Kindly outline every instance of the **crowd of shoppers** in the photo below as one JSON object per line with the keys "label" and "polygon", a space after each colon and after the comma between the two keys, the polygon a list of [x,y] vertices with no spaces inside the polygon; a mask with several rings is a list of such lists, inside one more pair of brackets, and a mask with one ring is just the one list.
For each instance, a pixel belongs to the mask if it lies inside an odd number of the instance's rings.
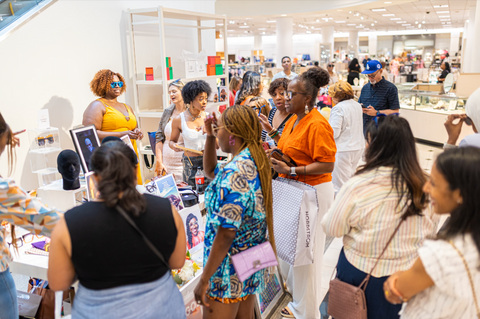
{"label": "crowd of shoppers", "polygon": [[[326,236],[343,237],[343,247],[338,260],[336,277],[342,281],[358,287],[370,272],[371,277],[365,290],[368,318],[473,318],[477,312],[475,288],[480,286],[479,256],[480,240],[474,231],[479,222],[478,183],[480,176],[480,152],[477,128],[480,124],[480,88],[471,96],[466,105],[466,115],[450,115],[445,124],[449,138],[444,148],[452,148],[439,156],[429,177],[421,168],[418,161],[414,136],[407,121],[399,116],[398,91],[383,75],[384,65],[367,57],[363,61],[369,81],[362,89],[359,101],[355,101],[351,83],[360,71],[358,59],[351,60],[348,82],[334,80],[334,63],[327,65],[327,70],[315,66],[298,75],[291,71],[291,58],[282,58],[284,69],[269,86],[274,106],[262,97],[263,86],[260,74],[248,71],[242,79],[232,78],[229,98],[236,101],[220,115],[205,112],[211,88],[204,80],[169,83],[171,106],[164,111],[156,136],[156,175],[173,173],[194,187],[196,169],[200,166],[211,181],[205,193],[204,269],[194,292],[195,302],[203,307],[203,318],[255,319],[255,295],[264,291],[271,277],[270,269],[263,268],[241,282],[231,257],[268,241],[275,252],[272,174],[312,186],[316,191],[318,225],[314,226],[313,263],[295,268],[278,257],[279,271],[293,300],[279,312],[284,318],[320,319],[322,263]],[[48,273],[50,289],[65,290],[78,278],[79,286],[72,311],[73,319],[118,317],[127,318],[185,318],[185,304],[169,270],[183,267],[187,247],[192,247],[191,236],[187,235],[180,215],[167,199],[140,193],[136,190],[138,166],[137,155],[122,142],[106,141],[93,153],[90,163],[99,198],[61,214],[46,207],[26,193],[11,180],[0,177],[0,219],[11,223],[11,237],[16,239],[14,224],[52,237]],[[134,140],[143,136],[128,105],[116,101],[126,88],[120,74],[102,69],[91,83],[92,90],[99,96],[85,111],[84,124],[94,124],[101,138],[127,134]],[[0,231],[0,318],[18,318],[15,287],[8,266],[12,255]],[[18,140],[0,114],[0,156],[7,147],[11,165]],[[319,90],[328,86],[333,107],[328,121],[315,107]],[[455,148],[463,123],[473,126],[475,134],[468,136]],[[295,162],[294,168],[268,155],[276,149]],[[226,164],[217,162],[217,148],[231,155]],[[439,217],[446,214],[452,215],[438,236]],[[267,148],[262,141],[274,140]],[[18,241],[13,240],[11,245],[15,251]],[[363,153],[365,163],[358,167]],[[109,128],[117,118],[116,128]]]}

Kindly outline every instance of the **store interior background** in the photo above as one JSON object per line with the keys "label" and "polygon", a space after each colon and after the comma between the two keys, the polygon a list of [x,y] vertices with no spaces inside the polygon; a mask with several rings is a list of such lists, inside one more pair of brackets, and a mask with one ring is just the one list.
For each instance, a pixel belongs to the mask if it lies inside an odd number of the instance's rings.
{"label": "store interior background", "polygon": [[[472,52],[480,52],[480,0],[380,0],[250,1],[213,0],[169,1],[95,1],[55,0],[37,15],[0,41],[0,110],[14,131],[36,127],[37,110],[49,109],[51,126],[60,128],[61,148],[74,149],[68,130],[81,124],[84,110],[95,98],[88,85],[99,69],[110,69],[121,74],[126,78],[127,92],[119,100],[132,105],[134,73],[129,60],[131,49],[127,9],[154,7],[158,6],[206,13],[225,14],[232,22],[228,27],[228,54],[247,57],[252,50],[263,50],[264,58],[271,58],[279,65],[278,58],[284,55],[296,56],[309,54],[312,60],[320,60],[321,44],[328,43],[334,51],[345,49],[354,43],[361,52],[402,52],[407,40],[431,40],[434,44],[424,49],[425,53],[439,49],[448,50],[453,57],[457,51],[462,55],[463,72],[480,73],[480,66]],[[167,56],[171,56],[177,70],[183,66],[180,57],[183,49],[196,52],[198,48],[195,38],[196,30],[173,28],[167,34]],[[17,150],[17,165],[13,177],[26,189],[38,188],[37,178],[31,172],[26,133],[21,139],[23,143]],[[136,41],[149,49],[137,56],[137,63],[159,70],[161,64],[151,65],[158,53],[158,30],[147,25],[141,33],[136,32]],[[215,51],[221,51],[222,45],[213,30],[206,30],[202,35],[206,55],[215,55]],[[401,27],[397,20],[382,16],[385,12],[371,10],[380,8],[395,11],[396,16],[409,19]],[[442,8],[433,8],[437,5],[448,5],[450,19],[440,19]],[[7,157],[1,157],[0,166],[7,168]],[[426,21],[420,29],[415,21]],[[162,96],[151,96],[152,104]],[[402,10],[388,8],[394,5]],[[365,21],[358,20],[361,15]]]}

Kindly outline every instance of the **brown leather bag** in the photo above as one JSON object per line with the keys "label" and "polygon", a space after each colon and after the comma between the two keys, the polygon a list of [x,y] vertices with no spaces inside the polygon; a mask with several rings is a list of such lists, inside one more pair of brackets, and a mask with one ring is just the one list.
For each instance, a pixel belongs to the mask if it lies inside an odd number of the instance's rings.
{"label": "brown leather bag", "polygon": [[[42,300],[41,301],[40,306],[35,317],[37,319],[55,319],[55,313],[54,315],[55,305],[55,291],[44,287],[46,282],[47,281],[43,281],[43,284],[39,287],[35,288],[33,292],[31,292],[34,287],[34,281],[31,277],[28,284],[28,291],[34,294],[42,296]],[[66,300],[66,299],[70,298],[70,301],[73,305],[73,301],[75,294],[73,286],[63,292],[63,296],[62,300]]]}
{"label": "brown leather bag", "polygon": [[337,278],[330,280],[328,309],[327,311],[329,315],[336,319],[367,319],[367,307],[365,294],[365,290],[370,279],[373,271],[397,232],[404,220],[402,219],[387,243],[372,269],[366,277],[361,283],[359,287],[343,282]]}

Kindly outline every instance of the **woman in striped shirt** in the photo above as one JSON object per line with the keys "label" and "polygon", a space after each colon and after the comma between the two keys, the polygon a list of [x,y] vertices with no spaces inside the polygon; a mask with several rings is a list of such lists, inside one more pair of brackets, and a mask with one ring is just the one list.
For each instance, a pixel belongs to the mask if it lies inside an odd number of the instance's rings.
{"label": "woman in striped shirt", "polygon": [[417,257],[417,250],[426,238],[435,235],[436,224],[428,207],[427,198],[421,189],[427,180],[418,162],[413,135],[407,120],[394,115],[376,118],[367,129],[367,137],[369,145],[366,151],[366,163],[340,190],[333,205],[322,220],[322,225],[327,235],[343,238],[344,247],[340,255],[337,266],[337,277],[341,280],[358,287],[373,267],[399,223],[404,221],[373,272],[365,291],[369,319],[381,319],[399,318],[400,306],[388,303],[384,298],[382,288],[384,281],[396,271],[409,269]]}
{"label": "woman in striped shirt", "polygon": [[480,287],[480,272],[478,267],[480,259],[480,183],[480,149],[471,147],[448,150],[438,156],[437,160],[432,169],[431,177],[424,187],[425,192],[429,194],[433,202],[436,215],[451,214],[450,219],[439,235],[440,240],[427,240],[419,250],[419,257],[410,269],[393,274],[384,284],[385,296],[389,301],[395,304],[406,302],[401,319],[438,319],[442,318],[457,319],[471,319],[479,317],[478,294]]}

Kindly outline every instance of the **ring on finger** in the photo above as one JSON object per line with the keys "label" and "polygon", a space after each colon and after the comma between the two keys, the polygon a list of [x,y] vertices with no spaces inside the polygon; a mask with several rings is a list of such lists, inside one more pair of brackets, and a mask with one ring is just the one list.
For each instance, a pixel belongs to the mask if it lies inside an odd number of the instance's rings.
{"label": "ring on finger", "polygon": [[201,300],[197,300],[197,304],[200,304],[198,305],[202,304],[202,301]]}

